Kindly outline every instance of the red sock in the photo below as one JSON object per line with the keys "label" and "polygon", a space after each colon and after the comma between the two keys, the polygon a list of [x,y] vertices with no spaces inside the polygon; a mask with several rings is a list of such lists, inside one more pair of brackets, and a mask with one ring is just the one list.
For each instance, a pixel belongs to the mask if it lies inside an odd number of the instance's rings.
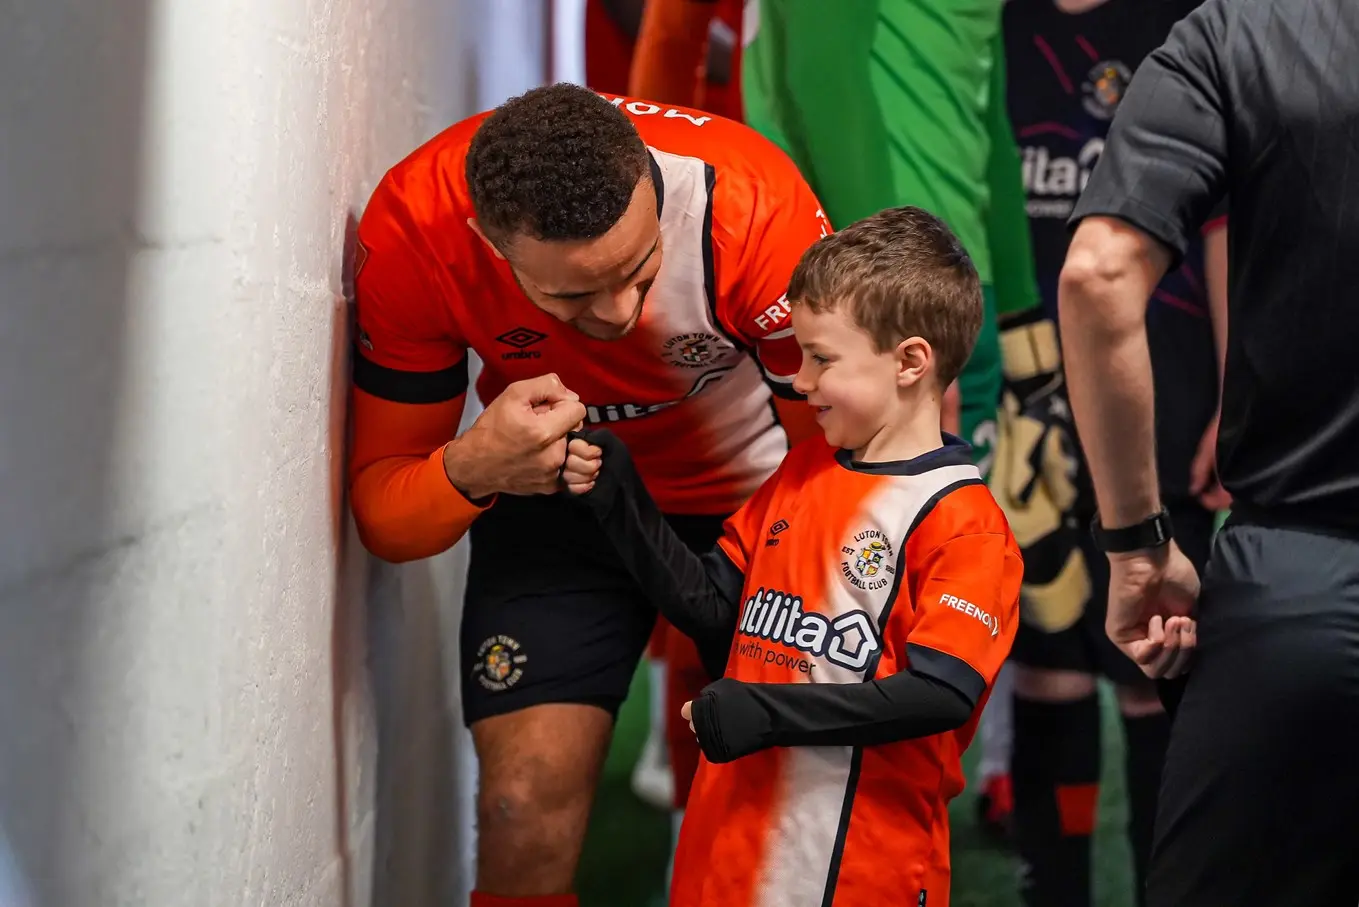
{"label": "red sock", "polygon": [[471,892],[470,907],[579,907],[576,894],[565,894],[523,897],[505,897],[477,891]]}

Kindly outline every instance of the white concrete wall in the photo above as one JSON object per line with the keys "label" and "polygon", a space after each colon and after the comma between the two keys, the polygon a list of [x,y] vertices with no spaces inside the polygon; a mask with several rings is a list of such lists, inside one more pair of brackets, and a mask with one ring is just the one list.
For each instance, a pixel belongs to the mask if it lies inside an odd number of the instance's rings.
{"label": "white concrete wall", "polygon": [[[439,641],[455,639],[460,555],[400,569],[371,563],[359,550],[343,508],[341,470],[348,337],[341,262],[349,222],[387,166],[505,82],[505,65],[475,52],[477,32],[505,6],[538,7],[528,0],[21,0],[0,26],[0,469],[0,841],[7,838],[34,905],[48,907],[444,906],[467,887],[467,758],[456,710],[456,661]],[[521,88],[541,77],[521,62]],[[520,46],[507,61],[537,59]],[[475,77],[478,60],[497,77]]]}

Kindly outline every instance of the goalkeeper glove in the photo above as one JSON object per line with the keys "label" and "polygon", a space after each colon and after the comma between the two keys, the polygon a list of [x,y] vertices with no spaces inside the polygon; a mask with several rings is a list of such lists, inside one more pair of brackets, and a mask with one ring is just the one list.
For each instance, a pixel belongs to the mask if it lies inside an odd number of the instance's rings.
{"label": "goalkeeper glove", "polygon": [[1077,623],[1091,594],[1091,583],[1080,541],[1081,528],[1074,513],[1078,494],[1079,456],[1064,382],[1055,326],[1038,308],[1002,326],[1000,337],[1004,386],[998,421],[998,437],[990,488],[1007,517],[1024,557],[1025,571],[1021,600],[1021,618],[1047,633],[1059,632]]}

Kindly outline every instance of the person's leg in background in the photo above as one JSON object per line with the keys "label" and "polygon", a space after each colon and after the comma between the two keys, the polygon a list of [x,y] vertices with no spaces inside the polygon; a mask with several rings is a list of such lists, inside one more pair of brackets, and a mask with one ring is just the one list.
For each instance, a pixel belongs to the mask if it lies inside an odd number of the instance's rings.
{"label": "person's leg in background", "polygon": [[[673,865],[673,850],[678,841],[678,832],[701,755],[696,736],[680,713],[684,704],[696,698],[711,680],[703,666],[696,645],[682,633],[672,630],[666,638],[667,694],[664,704],[666,741],[672,778],[671,787],[673,799],[670,805],[672,810],[671,869]],[[667,888],[671,873],[667,870]]]}
{"label": "person's leg in background", "polygon": [[[997,435],[997,418],[1002,382],[998,325],[994,292],[990,286],[983,286],[984,312],[982,329],[970,358],[958,380],[960,403],[960,435],[973,447],[974,457],[984,480],[989,477]],[[1011,672],[1003,668],[996,681],[978,727],[978,745],[982,749],[973,780],[979,789],[978,808],[983,827],[999,836],[1008,837],[1013,801],[1011,790],[1010,767],[1013,722],[1012,715]]]}
{"label": "person's leg in background", "polygon": [[1032,652],[1015,655],[1014,739],[1011,766],[1014,789],[1015,841],[1024,869],[1020,892],[1028,907],[1084,907],[1091,903],[1091,838],[1095,826],[1100,768],[1100,711],[1094,676],[1086,671],[1035,667],[1023,662]]}
{"label": "person's leg in background", "polygon": [[1101,761],[1101,717],[1095,675],[1097,664],[1091,635],[1103,632],[1102,608],[1095,602],[1107,593],[1107,569],[1100,570],[1103,558],[1093,564],[1089,536],[1073,526],[1062,526],[1056,531],[1034,539],[1026,550],[1026,582],[1021,604],[1021,618],[1012,657],[1015,664],[1014,737],[1011,765],[1015,803],[1015,841],[1025,870],[1020,893],[1029,907],[1084,907],[1092,902],[1091,839],[1095,825]]}
{"label": "person's leg in background", "polygon": [[1010,840],[1013,834],[1013,821],[1014,801],[1011,766],[1013,754],[1013,703],[1015,666],[1008,661],[1000,670],[993,685],[991,697],[978,728],[980,755],[975,772],[980,786],[977,809],[983,828],[1001,840]]}
{"label": "person's leg in background", "polygon": [[631,776],[631,786],[634,793],[640,800],[659,810],[670,810],[674,799],[674,786],[667,740],[667,705],[668,672],[666,654],[668,637],[676,635],[664,618],[658,617],[654,631],[648,644],[646,662],[648,667],[649,693],[649,716],[648,735]]}

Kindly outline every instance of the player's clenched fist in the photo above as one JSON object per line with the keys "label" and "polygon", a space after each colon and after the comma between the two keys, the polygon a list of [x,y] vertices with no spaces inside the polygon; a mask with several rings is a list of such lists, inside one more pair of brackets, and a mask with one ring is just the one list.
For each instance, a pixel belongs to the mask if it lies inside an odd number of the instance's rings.
{"label": "player's clenched fist", "polygon": [[452,484],[472,501],[498,493],[522,495],[555,493],[558,489],[558,479],[567,455],[567,434],[582,424],[587,412],[576,394],[567,389],[554,373],[510,384],[503,393],[493,400],[464,434],[444,449],[444,468]]}
{"label": "player's clenched fist", "polygon": [[592,490],[600,471],[603,453],[602,449],[581,438],[573,438],[568,441],[566,461],[561,474],[562,481],[572,494],[584,494]]}

